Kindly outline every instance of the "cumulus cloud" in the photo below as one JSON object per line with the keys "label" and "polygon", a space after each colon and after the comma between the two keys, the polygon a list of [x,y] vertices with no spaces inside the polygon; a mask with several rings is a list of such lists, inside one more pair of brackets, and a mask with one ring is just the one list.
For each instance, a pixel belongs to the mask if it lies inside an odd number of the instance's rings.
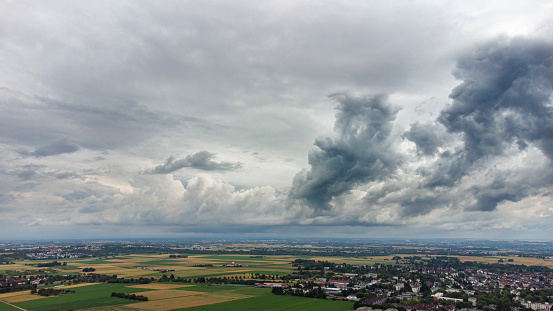
{"label": "cumulus cloud", "polygon": [[333,198],[350,190],[355,186],[361,183],[384,180],[392,174],[401,162],[401,156],[395,149],[395,140],[392,136],[393,124],[399,109],[387,102],[386,96],[354,97],[346,95],[335,95],[334,97],[338,102],[336,119],[334,127],[335,138],[327,137],[317,139],[314,144],[319,148],[311,151],[308,159],[311,169],[300,172],[294,178],[290,194],[292,198],[306,200],[314,209],[326,210],[330,208],[329,203]]}
{"label": "cumulus cloud", "polygon": [[443,126],[434,122],[421,123],[417,122],[410,125],[410,129],[402,136],[416,144],[417,152],[420,155],[434,155],[439,152],[439,147],[443,146],[448,140],[448,136]]}
{"label": "cumulus cloud", "polygon": [[451,133],[460,135],[463,144],[460,149],[442,153],[435,170],[428,178],[426,182],[428,187],[452,186],[461,178],[473,170],[477,162],[503,156],[514,147],[520,151],[526,149],[529,144],[540,149],[549,160],[553,160],[553,108],[551,102],[551,95],[553,91],[553,44],[547,41],[523,38],[494,40],[458,62],[454,75],[464,82],[453,90],[450,96],[453,100],[452,104],[442,110],[437,120],[441,124]]}
{"label": "cumulus cloud", "polygon": [[163,165],[159,165],[151,169],[146,170],[145,173],[150,174],[168,174],[183,168],[192,168],[207,171],[228,171],[240,169],[243,165],[238,162],[216,162],[212,161],[215,155],[207,151],[201,151],[194,154],[188,155],[183,159],[176,160],[174,156],[170,156]]}

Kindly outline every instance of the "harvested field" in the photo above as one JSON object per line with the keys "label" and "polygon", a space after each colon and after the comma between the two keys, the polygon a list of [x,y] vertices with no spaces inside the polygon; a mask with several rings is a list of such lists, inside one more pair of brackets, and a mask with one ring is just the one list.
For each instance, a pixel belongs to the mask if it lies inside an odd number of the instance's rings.
{"label": "harvested field", "polygon": [[28,291],[13,292],[0,294],[0,299],[5,301],[9,303],[13,303],[18,302],[33,300],[44,298],[46,298],[46,297],[35,295],[30,294],[30,290],[26,290]]}
{"label": "harvested field", "polygon": [[179,288],[187,287],[191,287],[195,285],[187,285],[171,284],[167,284],[159,283],[157,284],[153,283],[155,284],[143,284],[139,285],[127,286],[126,287],[134,288],[149,289],[161,290]]}
{"label": "harvested field", "polygon": [[11,292],[5,293],[0,294],[0,299],[5,300],[7,298],[24,294],[29,294],[30,292],[30,290],[26,290],[28,291]]}
{"label": "harvested field", "polygon": [[101,284],[102,283],[81,283],[83,284],[79,284],[71,285],[58,287],[61,288],[65,289],[70,288],[74,288],[86,286]]}
{"label": "harvested field", "polygon": [[[0,294],[0,299],[10,303],[14,303],[27,301],[48,298],[46,297],[34,294],[30,294],[30,290],[26,290],[28,291],[24,291],[8,293]],[[59,289],[66,289],[86,286],[100,284],[98,283],[86,283],[82,284],[79,284],[67,286],[61,286],[55,288]]]}
{"label": "harvested field", "polygon": [[9,303],[14,303],[27,301],[40,299],[47,298],[47,297],[42,296],[34,294],[30,294],[30,291],[26,291],[26,294],[23,294],[6,298],[5,299],[3,298],[1,299]]}
{"label": "harvested field", "polygon": [[200,295],[204,295],[204,293],[196,291],[176,290],[152,290],[154,291],[139,292],[140,295],[148,297],[148,301],[152,301],[168,299],[180,297],[196,296]]}

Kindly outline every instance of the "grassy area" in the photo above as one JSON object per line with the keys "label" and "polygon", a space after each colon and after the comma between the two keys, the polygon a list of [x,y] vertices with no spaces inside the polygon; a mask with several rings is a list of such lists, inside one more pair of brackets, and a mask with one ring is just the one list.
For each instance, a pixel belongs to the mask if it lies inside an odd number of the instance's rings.
{"label": "grassy area", "polygon": [[214,311],[240,310],[244,311],[269,310],[302,310],[307,311],[332,310],[341,311],[353,309],[353,302],[333,301],[309,298],[289,296],[276,296],[269,294],[256,297],[239,300],[217,304],[187,309],[178,309],[181,310]]}
{"label": "grassy area", "polygon": [[112,292],[128,293],[134,293],[144,291],[144,289],[125,287],[130,284],[102,283],[104,284],[99,284],[73,288],[75,290],[74,294],[65,295],[15,303],[13,304],[15,305],[28,310],[57,310],[62,311],[105,306],[129,303],[129,300],[110,296]]}
{"label": "grassy area", "polygon": [[4,303],[5,302],[0,302],[0,311],[20,311],[20,309],[16,308]]}

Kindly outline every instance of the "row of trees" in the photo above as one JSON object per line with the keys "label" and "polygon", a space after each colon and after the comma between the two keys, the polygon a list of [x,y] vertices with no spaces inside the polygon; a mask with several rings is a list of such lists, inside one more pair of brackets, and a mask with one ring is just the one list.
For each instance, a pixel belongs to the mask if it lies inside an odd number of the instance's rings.
{"label": "row of trees", "polygon": [[47,267],[62,266],[66,266],[67,264],[67,262],[63,262],[53,261],[52,262],[40,263],[37,264],[37,267]]}
{"label": "row of trees", "polygon": [[49,296],[56,296],[62,294],[68,294],[75,293],[75,290],[65,289],[46,288],[42,288],[37,290],[36,285],[31,289],[31,294],[36,294],[42,296],[48,297]]}
{"label": "row of trees", "polygon": [[142,295],[130,294],[120,293],[112,292],[111,297],[115,297],[129,299],[143,301],[148,301],[148,297]]}

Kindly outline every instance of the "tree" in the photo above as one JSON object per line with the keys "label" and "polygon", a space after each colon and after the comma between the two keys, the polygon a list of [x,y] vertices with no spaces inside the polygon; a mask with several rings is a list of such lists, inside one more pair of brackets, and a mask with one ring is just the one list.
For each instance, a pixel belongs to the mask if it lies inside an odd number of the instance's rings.
{"label": "tree", "polygon": [[284,289],[281,287],[272,287],[272,294],[275,295],[284,295]]}

